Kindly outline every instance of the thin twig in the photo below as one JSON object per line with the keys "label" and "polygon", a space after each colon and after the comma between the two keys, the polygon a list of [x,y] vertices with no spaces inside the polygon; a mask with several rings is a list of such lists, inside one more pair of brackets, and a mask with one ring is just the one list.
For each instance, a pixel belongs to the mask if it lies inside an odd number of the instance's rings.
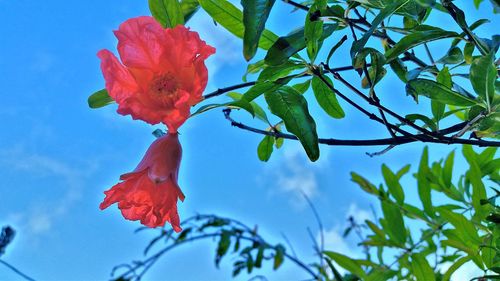
{"label": "thin twig", "polygon": [[12,265],[8,263],[3,260],[0,259],[0,264],[2,264],[18,275],[29,281],[34,281],[36,280],[32,278],[27,275]]}

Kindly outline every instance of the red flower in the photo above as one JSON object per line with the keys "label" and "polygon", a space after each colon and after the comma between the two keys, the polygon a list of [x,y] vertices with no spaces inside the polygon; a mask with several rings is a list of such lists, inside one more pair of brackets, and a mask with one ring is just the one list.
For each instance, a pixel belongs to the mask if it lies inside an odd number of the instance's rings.
{"label": "red flower", "polygon": [[117,202],[118,207],[121,211],[123,216],[129,220],[140,220],[145,226],[152,227],[163,226],[166,222],[170,223],[176,232],[181,231],[179,217],[176,204],[178,199],[184,201],[184,196],[177,182],[178,172],[182,154],[182,149],[178,139],[178,134],[170,133],[159,138],[151,144],[145,155],[134,171],[130,173],[124,174],[119,178],[124,181],[119,183],[110,189],[104,192],[106,196],[104,200],[100,205],[100,209],[102,210]]}
{"label": "red flower", "polygon": [[115,34],[118,39],[118,50],[123,66],[119,61],[109,50],[100,50],[98,56],[101,60],[101,67],[106,83],[106,88],[109,94],[118,104],[118,113],[124,115],[130,114],[133,119],[139,119],[151,124],[165,123],[171,133],[175,133],[180,125],[184,123],[190,114],[190,107],[201,101],[203,92],[207,83],[208,75],[204,60],[216,51],[200,39],[198,33],[192,31],[181,25],[174,28],[163,29],[160,24],[151,17],[144,16],[130,19],[121,24]]}

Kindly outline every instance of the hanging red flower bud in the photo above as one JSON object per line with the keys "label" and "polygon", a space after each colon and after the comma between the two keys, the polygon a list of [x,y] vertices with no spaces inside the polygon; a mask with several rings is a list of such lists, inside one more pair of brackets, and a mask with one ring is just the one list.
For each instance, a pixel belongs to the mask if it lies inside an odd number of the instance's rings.
{"label": "hanging red flower bud", "polygon": [[100,205],[101,210],[106,208],[115,203],[118,203],[118,207],[121,211],[123,216],[129,220],[140,220],[143,225],[150,227],[154,227],[163,226],[166,222],[170,223],[176,232],[181,232],[179,216],[177,210],[177,199],[184,200],[184,195],[178,185],[177,180],[182,153],[182,149],[178,139],[178,134],[170,133],[159,138],[151,144],[145,155],[135,170],[131,173],[123,174],[120,178],[122,181],[103,193],[107,195],[104,200]]}
{"label": "hanging red flower bud", "polygon": [[118,50],[122,63],[109,50],[102,50],[97,54],[101,61],[101,67],[106,83],[106,88],[109,94],[118,104],[118,113],[124,115],[130,114],[133,119],[139,119],[151,124],[165,123],[171,133],[175,133],[190,115],[190,107],[196,104],[202,100],[202,93],[206,87],[208,75],[204,60],[216,51],[215,49],[201,40],[198,34],[181,25],[174,28],[164,28],[151,17],[144,16],[130,19],[121,24],[115,34],[118,39]]}

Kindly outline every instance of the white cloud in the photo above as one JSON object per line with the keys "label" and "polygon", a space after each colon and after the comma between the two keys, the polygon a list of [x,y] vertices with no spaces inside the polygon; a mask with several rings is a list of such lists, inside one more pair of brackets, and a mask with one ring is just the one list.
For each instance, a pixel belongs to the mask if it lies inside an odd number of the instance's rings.
{"label": "white cloud", "polygon": [[352,217],[353,217],[358,224],[362,224],[367,220],[374,221],[373,216],[371,212],[370,211],[359,208],[356,203],[353,202],[349,205],[348,210],[346,216],[347,218]]}
{"label": "white cloud", "polygon": [[28,153],[21,148],[14,148],[7,151],[0,151],[0,166],[4,166],[8,169],[26,172],[33,176],[44,178],[49,177],[59,180],[63,183],[65,190],[59,197],[54,197],[54,201],[48,202],[36,202],[31,206],[24,210],[13,210],[13,212],[7,215],[8,219],[26,231],[26,233],[36,235],[46,233],[50,231],[55,221],[65,214],[75,203],[81,197],[82,189],[82,184],[85,177],[96,168],[91,166],[82,169],[78,169],[56,159],[42,155]]}
{"label": "white cloud", "polygon": [[290,203],[297,208],[302,208],[306,206],[306,202],[304,195],[311,199],[318,195],[318,185],[316,176],[311,165],[307,165],[308,161],[301,153],[295,153],[285,152],[284,157],[279,161],[278,165],[271,168],[274,172],[274,177],[275,181],[271,182],[272,186],[277,186],[278,192],[286,194],[290,196]]}

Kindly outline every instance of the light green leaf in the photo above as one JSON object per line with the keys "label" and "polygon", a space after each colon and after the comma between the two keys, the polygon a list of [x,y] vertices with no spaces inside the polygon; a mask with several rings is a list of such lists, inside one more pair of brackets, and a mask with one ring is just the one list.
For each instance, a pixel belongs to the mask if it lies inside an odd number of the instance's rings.
{"label": "light green leaf", "polygon": [[269,160],[271,155],[273,151],[274,139],[274,137],[266,135],[263,139],[258,146],[257,150],[258,156],[261,161],[266,162]]}
{"label": "light green leaf", "polygon": [[288,75],[292,72],[296,70],[305,68],[306,66],[305,64],[292,61],[287,61],[287,62],[281,65],[273,66],[266,66],[260,74],[257,80],[258,82],[269,81],[275,81]]}
{"label": "light green leaf", "polygon": [[362,279],[362,280],[366,278],[366,274],[358,261],[350,258],[342,254],[331,251],[325,251],[324,254],[330,258],[343,268]]}
{"label": "light green leaf", "polygon": [[441,84],[431,80],[419,78],[408,81],[406,87],[407,95],[411,95],[418,103],[418,96],[422,95],[445,104],[459,106],[470,106],[478,104],[477,100],[472,99],[452,90]]}
{"label": "light green leaf", "polygon": [[417,281],[431,281],[436,280],[434,272],[432,268],[429,264],[424,254],[420,253],[417,253],[412,255],[412,261],[411,265],[412,269],[412,275],[414,275],[415,276]]}
{"label": "light green leaf", "polygon": [[448,268],[443,276],[442,281],[449,281],[453,273],[462,266],[462,265],[471,260],[471,257],[469,256],[465,256],[463,257],[462,257],[457,260]]}
{"label": "light green leaf", "polygon": [[265,24],[268,18],[270,12],[276,0],[242,0],[241,3],[243,7],[243,22],[244,26],[243,49],[244,56],[247,61],[251,60],[255,56],[257,49],[259,40],[265,28]]}
{"label": "light green leaf", "polygon": [[318,136],[316,130],[316,125],[309,112],[305,98],[293,88],[288,86],[284,86],[274,91],[265,93],[265,98],[272,113],[283,119],[286,129],[297,137],[301,143],[311,161],[316,161],[319,157],[320,151],[319,153]]}
{"label": "light green leaf", "polygon": [[[337,119],[344,118],[345,114],[342,108],[338,102],[335,93],[319,78],[315,76],[312,79],[312,88],[316,99],[318,103],[325,112],[332,117]],[[332,81],[326,76],[321,76],[331,85],[333,85]]]}
{"label": "light green leaf", "polygon": [[424,209],[425,213],[431,217],[434,217],[433,205],[432,205],[430,184],[427,177],[427,173],[429,173],[428,160],[428,147],[425,147],[422,154],[417,175],[417,181],[418,193]]}
{"label": "light green leaf", "polygon": [[[228,1],[226,0],[199,0],[201,7],[217,22],[227,30],[237,37],[242,38],[244,37],[244,32],[243,15],[242,11]],[[259,42],[259,47],[266,50],[269,49],[278,38],[278,36],[266,29],[262,33]]]}
{"label": "light green leaf", "polygon": [[490,53],[490,54],[486,56],[482,56],[478,58],[473,60],[470,69],[470,79],[473,87],[475,91],[479,96],[483,98],[486,104],[488,109],[489,109],[493,101],[495,93],[495,83],[497,76],[497,71],[494,62],[494,53]]}
{"label": "light green leaf", "polygon": [[393,195],[396,200],[397,203],[401,205],[404,203],[404,198],[405,198],[403,189],[396,175],[384,164],[382,166],[382,173],[386,184],[388,188],[390,193]]}
{"label": "light green leaf", "polygon": [[406,241],[407,234],[403,218],[401,211],[398,206],[397,206],[392,202],[385,200],[381,201],[383,214],[386,221],[389,222],[389,227],[385,228],[384,226],[384,230],[388,233],[389,237],[401,247],[403,247]]}
{"label": "light green leaf", "polygon": [[352,181],[358,184],[365,192],[376,195],[378,194],[378,190],[375,185],[374,185],[365,178],[358,174],[354,172],[351,172],[351,181]]}
{"label": "light green leaf", "polygon": [[168,28],[172,28],[178,25],[184,25],[184,15],[178,0],[148,0],[151,13],[156,20],[163,26]]}
{"label": "light green leaf", "polygon": [[103,107],[112,103],[114,103],[114,101],[109,95],[107,90],[106,89],[102,89],[102,90],[96,92],[91,95],[88,99],[88,103],[89,107],[94,109],[97,108]]}

